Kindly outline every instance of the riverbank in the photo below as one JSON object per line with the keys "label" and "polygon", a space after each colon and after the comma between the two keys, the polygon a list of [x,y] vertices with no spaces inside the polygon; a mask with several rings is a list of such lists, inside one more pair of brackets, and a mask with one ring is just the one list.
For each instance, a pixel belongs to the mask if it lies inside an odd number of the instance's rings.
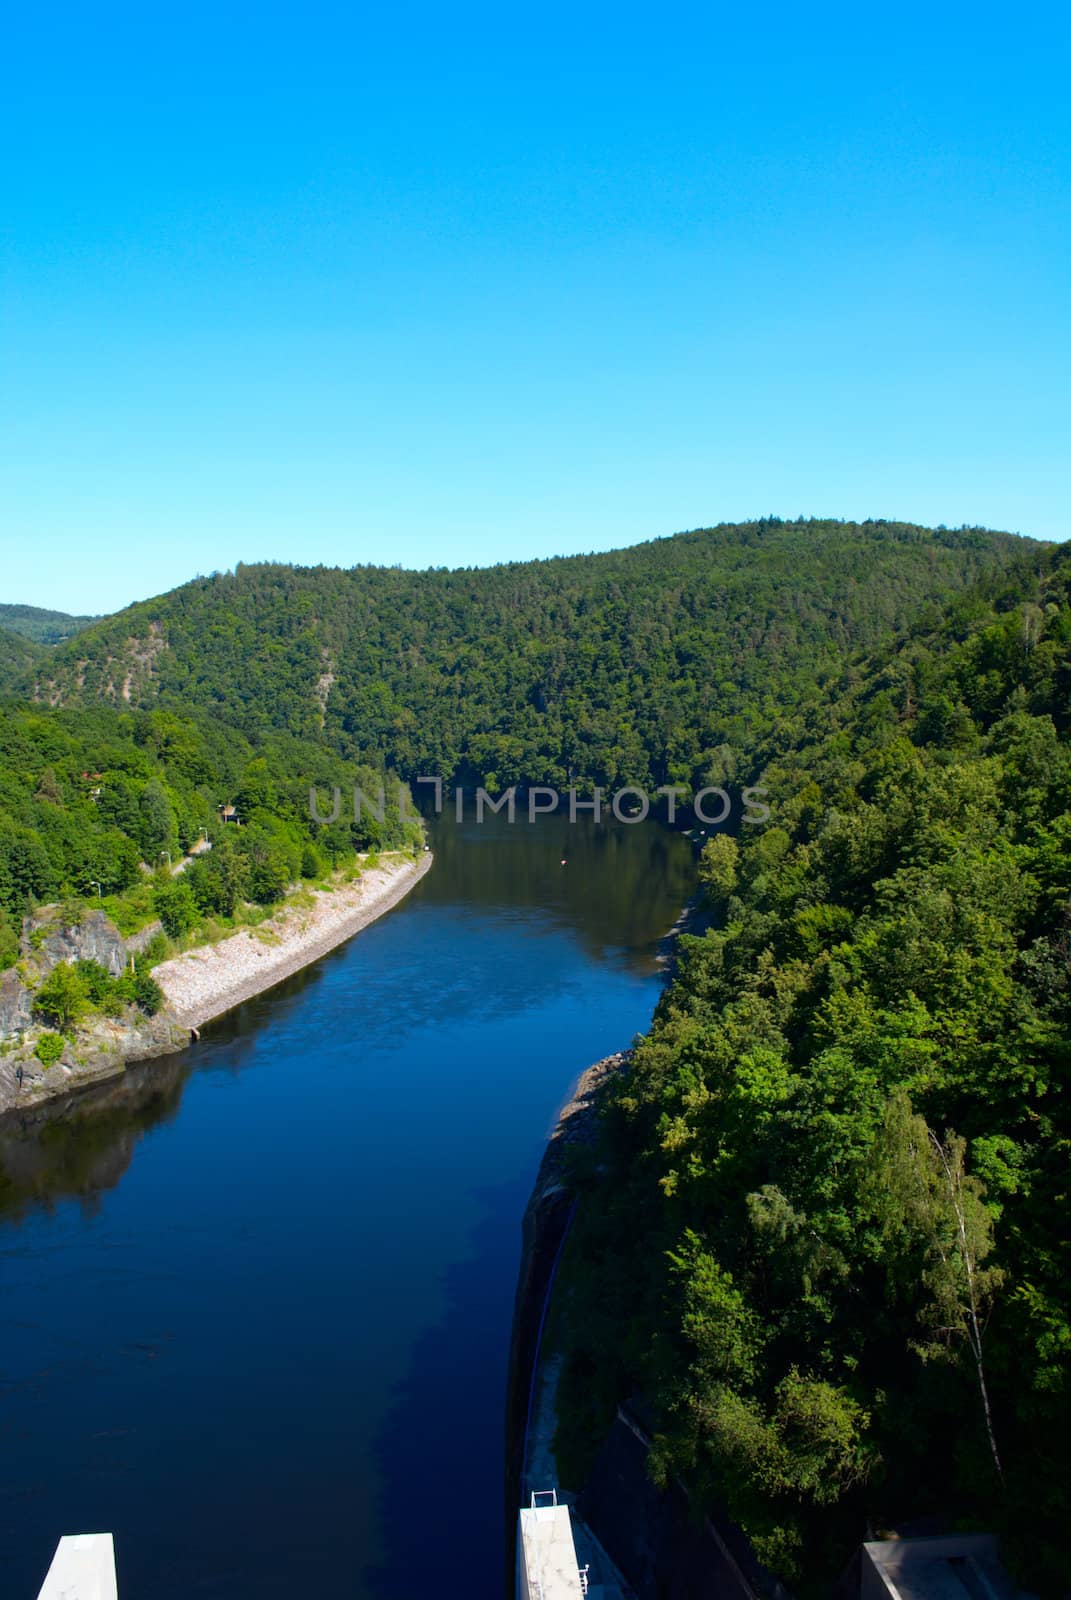
{"label": "riverbank", "polygon": [[648,1473],[647,1458],[652,1443],[640,1396],[621,1404],[582,1482],[562,1483],[555,1450],[562,1357],[557,1338],[545,1339],[546,1328],[562,1299],[558,1273],[578,1201],[577,1173],[585,1151],[593,1151],[598,1141],[600,1108],[611,1079],[629,1070],[632,1051],[623,1051],[596,1063],[581,1075],[549,1138],[522,1225],[522,1254],[512,1338],[507,1423],[507,1519],[536,1492],[555,1488],[559,1502],[569,1505],[579,1564],[587,1564],[592,1589],[616,1600],[666,1593],[689,1594],[703,1600],[794,1600],[777,1579],[760,1567],[741,1532],[708,1512],[699,1513],[677,1479],[657,1489]]}
{"label": "riverbank", "polygon": [[547,1357],[543,1338],[559,1263],[576,1205],[576,1164],[597,1144],[600,1102],[612,1077],[627,1070],[631,1051],[623,1051],[598,1061],[582,1073],[551,1131],[522,1222],[522,1245],[510,1348],[506,1424],[506,1515],[509,1538],[507,1580],[512,1569],[517,1507],[528,1504],[532,1494],[554,1488],[572,1511],[572,1530],[580,1564],[588,1566],[590,1579],[606,1597],[622,1600],[632,1593],[594,1533],[578,1514],[576,1496],[560,1483],[553,1450],[559,1361]]}
{"label": "riverbank", "polygon": [[[568,1231],[576,1198],[575,1177],[582,1152],[593,1150],[598,1140],[600,1106],[610,1079],[628,1070],[631,1048],[600,1059],[583,1071],[558,1113],[548,1138],[521,1224],[521,1250],[510,1344],[506,1429],[506,1517],[511,1540],[516,1509],[533,1489],[547,1487],[538,1477],[546,1463],[530,1437],[536,1413],[546,1409],[548,1391],[542,1380],[541,1329],[550,1307],[556,1264]],[[698,891],[688,900],[657,944],[657,960],[666,989],[675,977],[681,935],[702,933],[709,924],[709,909]]]}
{"label": "riverbank", "polygon": [[195,1029],[278,984],[337,947],[396,905],[431,867],[433,856],[427,851],[414,860],[404,857],[381,857],[379,866],[365,870],[355,883],[337,889],[308,891],[298,904],[284,904],[269,921],[229,936],[213,945],[199,947],[159,964],[152,973],[164,994],[168,1008],[181,1028]]}
{"label": "riverbank", "polygon": [[[31,994],[9,973],[13,994],[3,996],[12,1021],[0,1055],[0,1120],[22,1118],[41,1106],[120,1076],[134,1063],[177,1053],[188,1046],[192,1033],[206,1023],[285,980],[340,945],[398,904],[433,864],[431,852],[416,857],[386,856],[352,883],[325,890],[302,890],[279,908],[269,920],[208,945],[198,946],[152,969],[164,996],[164,1007],[152,1018],[132,1007],[122,1017],[98,1016],[83,1020],[73,1037],[65,1038],[60,1059],[42,1063],[35,1050],[39,1029],[31,1028]],[[80,928],[58,931],[64,961],[92,955],[119,973],[135,940],[124,941],[99,913],[91,913]]]}

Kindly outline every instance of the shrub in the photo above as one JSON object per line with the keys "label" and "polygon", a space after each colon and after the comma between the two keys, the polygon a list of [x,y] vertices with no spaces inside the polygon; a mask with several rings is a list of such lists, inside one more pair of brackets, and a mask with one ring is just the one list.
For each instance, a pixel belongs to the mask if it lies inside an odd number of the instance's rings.
{"label": "shrub", "polygon": [[126,972],[114,982],[114,994],[122,1004],[136,1005],[148,1015],[154,1015],[163,1005],[163,993],[159,986],[144,967],[139,963],[134,973]]}
{"label": "shrub", "polygon": [[107,999],[114,987],[114,980],[109,972],[99,963],[93,960],[81,959],[75,963],[75,971],[84,982],[89,1002],[94,1006],[99,1006]]}
{"label": "shrub", "polygon": [[36,1044],[34,1053],[45,1067],[51,1066],[61,1059],[65,1045],[65,1041],[61,1035],[53,1032],[46,1032],[40,1036]]}
{"label": "shrub", "polygon": [[163,991],[153,978],[147,972],[137,972],[134,981],[134,996],[136,1004],[148,1015],[154,1015],[160,1010],[164,1000]]}
{"label": "shrub", "polygon": [[138,959],[138,966],[144,965],[148,970],[165,959],[168,953],[167,941],[165,935],[157,932],[151,939]]}

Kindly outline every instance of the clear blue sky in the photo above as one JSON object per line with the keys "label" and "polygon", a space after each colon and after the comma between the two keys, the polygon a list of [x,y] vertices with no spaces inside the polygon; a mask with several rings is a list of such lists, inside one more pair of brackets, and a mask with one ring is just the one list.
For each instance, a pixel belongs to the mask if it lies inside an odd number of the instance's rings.
{"label": "clear blue sky", "polygon": [[464,564],[620,545],[678,529],[772,512],[982,523],[1060,539],[1070,534],[1071,153],[1065,8],[949,6],[674,6],[48,5],[9,9],[0,68],[4,173],[0,279],[0,598],[78,610],[110,609],[239,560]]}

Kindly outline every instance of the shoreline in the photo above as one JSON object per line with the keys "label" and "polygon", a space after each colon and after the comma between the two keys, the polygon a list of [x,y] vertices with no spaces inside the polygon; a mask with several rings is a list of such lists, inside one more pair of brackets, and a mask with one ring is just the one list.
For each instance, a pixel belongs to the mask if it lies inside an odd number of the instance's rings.
{"label": "shoreline", "polygon": [[[599,1104],[608,1082],[629,1067],[631,1048],[604,1057],[583,1070],[560,1108],[547,1140],[521,1223],[521,1247],[508,1358],[504,1479],[507,1540],[507,1577],[511,1585],[514,1566],[517,1510],[534,1490],[544,1490],[557,1481],[555,1471],[546,1482],[539,1469],[547,1465],[554,1426],[552,1396],[555,1385],[548,1383],[541,1332],[552,1303],[558,1261],[571,1225],[576,1198],[570,1170],[574,1153],[594,1147],[597,1137]],[[590,1549],[592,1540],[585,1534],[585,1550],[598,1572],[606,1560],[605,1552]],[[563,1502],[575,1507],[575,1497],[558,1488]],[[574,1522],[574,1537],[580,1536],[582,1524]]]}
{"label": "shoreline", "polygon": [[[580,1072],[554,1117],[521,1222],[521,1245],[508,1362],[505,1444],[505,1485],[507,1541],[507,1582],[512,1583],[517,1510],[532,1490],[548,1487],[531,1476],[536,1457],[545,1466],[553,1427],[553,1384],[547,1385],[540,1331],[552,1301],[557,1259],[565,1243],[577,1197],[574,1179],[574,1158],[583,1150],[592,1150],[597,1142],[600,1106],[610,1081],[629,1070],[632,1054],[631,1045],[603,1057]],[[664,993],[675,977],[681,935],[701,932],[707,924],[707,914],[698,887],[657,944],[657,961]],[[597,1571],[608,1562],[606,1554],[589,1528],[582,1534]],[[628,1592],[618,1573],[612,1573],[622,1592]],[[533,1423],[538,1440],[529,1434]]]}
{"label": "shoreline", "polygon": [[[29,1046],[6,1052],[0,1060],[0,1125],[12,1125],[53,1104],[76,1099],[83,1091],[123,1076],[128,1067],[185,1051],[201,1026],[270,989],[338,947],[397,905],[433,864],[432,852],[426,850],[414,860],[400,856],[365,871],[358,881],[335,889],[310,891],[311,903],[281,905],[273,916],[252,931],[244,929],[211,945],[202,945],[158,965],[152,972],[164,993],[164,1006],[153,1018],[137,1016],[134,1021],[97,1018],[90,1033],[69,1045],[60,1061],[46,1067],[35,1058]],[[15,1074],[20,1065],[26,1072],[20,1085]]]}
{"label": "shoreline", "polygon": [[153,976],[163,991],[167,1008],[180,1027],[193,1031],[287,979],[346,941],[398,904],[433,864],[432,852],[425,852],[414,861],[387,862],[363,872],[358,881],[340,889],[312,891],[313,905],[286,906],[254,930],[242,930],[211,945],[202,945],[154,967]]}
{"label": "shoreline", "polygon": [[[548,1136],[524,1215],[508,1369],[505,1439],[505,1509],[507,1536],[507,1592],[512,1592],[518,1508],[535,1492],[555,1487],[559,1504],[568,1504],[578,1561],[585,1562],[592,1582],[627,1600],[654,1584],[676,1589],[680,1573],[690,1593],[716,1574],[716,1591],[734,1600],[794,1600],[783,1584],[760,1565],[743,1535],[721,1512],[707,1508],[698,1519],[691,1496],[675,1477],[660,1491],[652,1486],[646,1461],[652,1444],[640,1396],[620,1402],[596,1460],[582,1484],[562,1485],[554,1452],[561,1356],[545,1348],[543,1336],[558,1290],[558,1269],[584,1185],[578,1183],[577,1156],[596,1151],[602,1105],[611,1082],[630,1070],[634,1050],[630,1046],[596,1061],[580,1074],[558,1112]],[[711,924],[697,892],[661,941],[660,962],[667,988],[675,973],[681,935],[701,931]]]}

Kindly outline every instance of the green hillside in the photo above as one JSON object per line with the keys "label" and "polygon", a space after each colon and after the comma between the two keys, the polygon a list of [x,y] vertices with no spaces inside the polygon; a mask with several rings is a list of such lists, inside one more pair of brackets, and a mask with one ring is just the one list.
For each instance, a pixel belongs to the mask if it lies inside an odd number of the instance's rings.
{"label": "green hillside", "polygon": [[0,627],[41,645],[55,645],[73,636],[92,623],[101,619],[91,616],[72,616],[62,612],[18,604],[0,604]]}
{"label": "green hillside", "polygon": [[91,623],[100,619],[92,617],[73,617],[61,612],[14,604],[0,604],[0,695],[20,687],[24,689],[33,678],[35,669],[47,653],[48,648],[69,638]]}
{"label": "green hillside", "polygon": [[900,524],[768,521],[687,533],[607,554],[457,571],[361,567],[348,571],[263,565],[197,581],[103,621],[60,647],[35,676],[36,694],[65,704],[96,699],[209,711],[247,729],[285,728],[304,737],[322,731],[352,757],[386,757],[408,778],[425,773],[511,782],[716,780],[771,738],[790,738],[801,707],[820,700],[847,655],[901,633],[927,607],[1033,556],[1042,546],[985,530],[932,531]]}
{"label": "green hillside", "polygon": [[680,1473],[703,1501],[730,1510],[771,1566],[810,1592],[825,1594],[867,1529],[902,1528],[916,1517],[1003,1532],[1027,1584],[1053,1596],[1066,1590],[1066,1530],[1071,1452],[1071,549],[1050,553],[1042,575],[956,602],[937,627],[924,627],[829,681],[813,726],[766,765],[772,824],[707,844],[701,870],[718,917],[716,931],[684,942],[682,968],[606,1111],[601,1178],[590,1179],[566,1262],[568,1348],[559,1443],[563,1482],[578,1482],[620,1399],[640,1390],[657,1412],[656,1471]]}
{"label": "green hillside", "polygon": [[0,626],[0,694],[31,677],[43,653],[42,649],[20,634]]}

